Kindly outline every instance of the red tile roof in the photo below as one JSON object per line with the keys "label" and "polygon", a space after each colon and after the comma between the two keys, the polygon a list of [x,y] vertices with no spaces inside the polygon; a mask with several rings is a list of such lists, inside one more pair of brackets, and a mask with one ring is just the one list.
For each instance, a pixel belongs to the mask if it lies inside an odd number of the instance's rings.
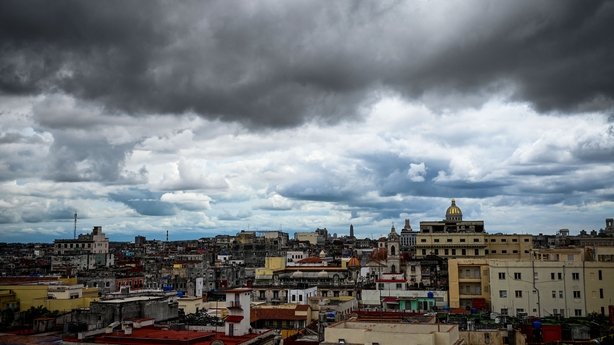
{"label": "red tile roof", "polygon": [[322,263],[322,259],[317,257],[307,257],[309,258],[305,258],[298,261],[298,263]]}
{"label": "red tile roof", "polygon": [[306,320],[308,316],[304,315],[295,315],[295,309],[269,308],[254,308],[250,310],[255,314],[256,318],[252,318],[251,322],[261,319],[266,320]]}

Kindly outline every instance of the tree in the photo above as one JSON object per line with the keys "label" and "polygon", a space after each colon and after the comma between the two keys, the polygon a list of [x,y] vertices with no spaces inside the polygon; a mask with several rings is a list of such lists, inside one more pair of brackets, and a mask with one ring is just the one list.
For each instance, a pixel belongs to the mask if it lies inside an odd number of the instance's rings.
{"label": "tree", "polygon": [[185,323],[189,325],[193,325],[208,326],[208,325],[215,326],[223,326],[224,322],[220,318],[216,316],[212,316],[207,313],[205,309],[201,309],[195,313],[188,314],[186,315],[180,316],[180,322]]}

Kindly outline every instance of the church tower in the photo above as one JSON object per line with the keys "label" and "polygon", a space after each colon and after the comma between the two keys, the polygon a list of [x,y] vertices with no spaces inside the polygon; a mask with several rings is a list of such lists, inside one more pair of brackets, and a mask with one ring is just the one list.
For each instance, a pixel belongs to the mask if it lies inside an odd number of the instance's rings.
{"label": "church tower", "polygon": [[352,223],[350,226],[350,238],[355,238],[354,233],[354,229]]}
{"label": "church tower", "polygon": [[394,225],[393,225],[389,234],[387,238],[386,244],[387,250],[387,271],[390,273],[401,272],[400,263],[400,235],[396,231]]}

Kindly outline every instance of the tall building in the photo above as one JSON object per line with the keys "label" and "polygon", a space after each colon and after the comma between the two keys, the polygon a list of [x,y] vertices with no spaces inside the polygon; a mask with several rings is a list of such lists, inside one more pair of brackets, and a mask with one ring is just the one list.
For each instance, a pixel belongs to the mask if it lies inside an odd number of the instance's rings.
{"label": "tall building", "polygon": [[95,226],[91,234],[80,234],[77,239],[59,239],[54,241],[55,254],[66,254],[89,253],[97,254],[102,253],[109,253],[109,240],[102,231],[102,226]]}
{"label": "tall building", "polygon": [[462,211],[456,204],[453,198],[451,204],[446,211],[446,216],[444,220],[438,221],[426,221],[420,222],[420,232],[416,237],[416,257],[421,258],[431,255],[435,255],[447,258],[465,257],[472,258],[484,258],[485,254],[486,244],[484,238],[484,221],[463,221]]}
{"label": "tall building", "polygon": [[354,228],[352,224],[350,226],[350,238],[355,238],[354,232]]}

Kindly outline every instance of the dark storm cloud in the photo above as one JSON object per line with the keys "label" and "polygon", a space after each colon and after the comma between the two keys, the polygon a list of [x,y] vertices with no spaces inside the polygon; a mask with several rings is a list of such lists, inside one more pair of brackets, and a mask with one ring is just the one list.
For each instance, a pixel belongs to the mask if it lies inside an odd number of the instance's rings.
{"label": "dark storm cloud", "polygon": [[156,2],[2,1],[0,7],[0,91],[9,94],[67,93],[82,100],[93,101],[109,109],[132,114],[193,112],[209,118],[240,122],[251,126],[291,127],[312,119],[328,123],[359,116],[386,90],[413,99],[421,99],[434,108],[454,108],[481,104],[490,94],[509,89],[513,100],[526,101],[542,112],[612,111],[614,95],[614,49],[610,37],[614,29],[614,3],[603,1],[578,2],[568,1],[535,2],[527,1],[455,3],[444,2],[423,7],[419,3],[347,2]]}
{"label": "dark storm cloud", "polygon": [[148,190],[135,188],[130,188],[128,189],[124,189],[115,193],[110,193],[109,198],[114,201],[122,203],[139,213],[140,215],[149,216],[168,216],[177,214],[177,209],[175,205],[171,203],[163,202],[160,199],[163,193],[157,192],[153,192]]}

